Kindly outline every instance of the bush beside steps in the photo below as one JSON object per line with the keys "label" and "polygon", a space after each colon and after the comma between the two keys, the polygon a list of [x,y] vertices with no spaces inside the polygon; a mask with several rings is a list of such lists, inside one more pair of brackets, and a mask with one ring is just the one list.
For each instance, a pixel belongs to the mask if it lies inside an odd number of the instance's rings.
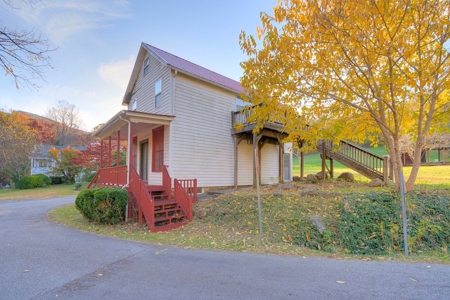
{"label": "bush beside steps", "polygon": [[125,219],[125,213],[128,200],[128,193],[126,190],[119,188],[102,187],[97,189],[87,189],[80,192],[75,201],[76,208],[81,212],[83,216],[92,221],[104,224],[115,224]]}

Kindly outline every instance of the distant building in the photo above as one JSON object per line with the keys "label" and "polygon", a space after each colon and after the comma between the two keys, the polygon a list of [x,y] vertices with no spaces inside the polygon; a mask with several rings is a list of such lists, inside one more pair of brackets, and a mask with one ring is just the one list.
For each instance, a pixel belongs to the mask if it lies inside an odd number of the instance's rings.
{"label": "distant building", "polygon": [[[36,145],[35,149],[30,157],[31,161],[31,172],[30,170],[31,175],[39,174],[43,174],[48,176],[52,175],[52,168],[55,166],[56,162],[48,153],[50,149],[54,147],[58,150],[62,150],[68,146],[41,145]],[[81,151],[87,150],[87,147],[75,146],[71,148]]]}

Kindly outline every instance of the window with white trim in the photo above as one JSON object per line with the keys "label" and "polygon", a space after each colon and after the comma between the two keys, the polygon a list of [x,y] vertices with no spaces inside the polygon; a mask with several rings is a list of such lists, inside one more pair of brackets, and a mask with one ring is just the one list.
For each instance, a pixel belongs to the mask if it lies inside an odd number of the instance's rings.
{"label": "window with white trim", "polygon": [[130,105],[130,110],[134,111],[135,109],[136,111],[137,105],[137,98],[135,97],[132,101]]}
{"label": "window with white trim", "polygon": [[149,71],[149,58],[148,58],[144,60],[143,71],[143,72],[144,77]]}
{"label": "window with white trim", "polygon": [[162,92],[162,81],[160,78],[155,84],[155,106],[156,108],[160,106],[162,101],[161,90]]}
{"label": "window with white trim", "polygon": [[242,109],[247,106],[251,106],[252,104],[251,102],[247,102],[242,100],[243,99],[237,98],[236,99],[236,111],[240,111]]}
{"label": "window with white trim", "polygon": [[46,159],[33,159],[33,167],[36,168],[43,168],[52,167],[52,160]]}

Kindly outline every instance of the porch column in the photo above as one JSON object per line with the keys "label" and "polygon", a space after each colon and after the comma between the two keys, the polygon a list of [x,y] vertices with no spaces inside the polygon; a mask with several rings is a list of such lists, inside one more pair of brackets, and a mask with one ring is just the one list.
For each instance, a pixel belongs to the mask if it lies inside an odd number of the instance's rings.
{"label": "porch column", "polygon": [[[133,159],[133,139],[132,128],[132,124],[133,123],[129,122],[129,136],[127,148],[128,148],[128,162],[129,168],[131,168]],[[127,176],[130,176],[130,171],[129,173],[128,171],[129,175]]]}
{"label": "porch column", "polygon": [[103,147],[104,143],[102,139],[100,145],[100,169],[102,169],[104,164],[103,161]]}
{"label": "porch column", "polygon": [[108,167],[111,167],[112,166],[111,157],[111,134],[109,137],[108,154]]}
{"label": "porch column", "polygon": [[241,141],[243,140],[244,136],[245,135],[240,135],[242,136],[235,136],[233,137],[234,143],[234,188],[237,188],[238,186],[238,147]]}
{"label": "porch column", "polygon": [[283,150],[281,144],[279,144],[279,183],[284,183],[284,161]]}
{"label": "porch column", "polygon": [[116,163],[116,167],[119,167],[120,163],[120,130],[118,130],[117,137],[117,152]]}

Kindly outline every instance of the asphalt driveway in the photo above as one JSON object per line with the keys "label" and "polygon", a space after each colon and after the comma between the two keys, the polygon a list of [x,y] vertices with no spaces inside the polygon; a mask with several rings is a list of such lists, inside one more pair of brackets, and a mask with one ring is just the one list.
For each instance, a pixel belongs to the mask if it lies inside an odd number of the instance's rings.
{"label": "asphalt driveway", "polygon": [[321,258],[285,257],[281,256],[180,249],[175,247],[158,246],[119,240],[85,233],[46,221],[46,214],[51,208],[74,202],[74,196],[56,199],[21,201],[0,201],[0,299],[328,299],[450,299],[450,265],[344,260]]}

